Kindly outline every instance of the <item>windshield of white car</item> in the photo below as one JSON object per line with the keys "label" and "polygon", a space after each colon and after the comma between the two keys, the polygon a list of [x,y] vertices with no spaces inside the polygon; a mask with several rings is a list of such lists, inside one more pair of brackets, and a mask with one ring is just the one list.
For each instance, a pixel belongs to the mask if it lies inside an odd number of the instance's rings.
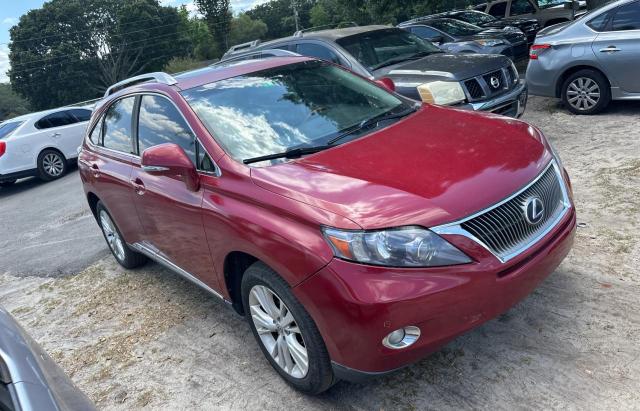
{"label": "windshield of white car", "polygon": [[11,135],[23,122],[19,121],[16,121],[12,122],[8,122],[0,124],[0,139],[3,139]]}

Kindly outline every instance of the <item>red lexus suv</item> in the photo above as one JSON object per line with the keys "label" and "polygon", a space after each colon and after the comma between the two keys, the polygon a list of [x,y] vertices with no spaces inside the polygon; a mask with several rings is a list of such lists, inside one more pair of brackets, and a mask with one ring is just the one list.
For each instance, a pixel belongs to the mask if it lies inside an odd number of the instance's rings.
{"label": "red lexus suv", "polygon": [[571,248],[576,222],[569,178],[553,148],[538,129],[522,121],[415,102],[333,64],[303,57],[275,57],[220,65],[178,75],[155,73],[130,79],[112,86],[95,110],[79,158],[80,173],[89,204],[116,260],[126,268],[135,268],[151,258],[217,296],[246,318],[267,360],[288,383],[306,393],[321,393],[339,379],[357,381],[390,372],[425,357],[458,335],[498,315],[525,297],[560,264]]}

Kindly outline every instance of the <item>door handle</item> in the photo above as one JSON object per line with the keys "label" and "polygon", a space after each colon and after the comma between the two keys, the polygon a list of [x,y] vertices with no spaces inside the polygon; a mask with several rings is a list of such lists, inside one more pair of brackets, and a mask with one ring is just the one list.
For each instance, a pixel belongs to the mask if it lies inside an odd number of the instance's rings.
{"label": "door handle", "polygon": [[615,52],[622,51],[616,47],[612,45],[605,48],[600,49],[599,51],[604,53],[611,52]]}
{"label": "door handle", "polygon": [[145,186],[141,179],[139,178],[134,179],[136,180],[131,180],[131,183],[137,195],[144,195],[146,191]]}
{"label": "door handle", "polygon": [[57,138],[61,136],[61,133],[57,132],[53,134],[52,135],[53,138]]}
{"label": "door handle", "polygon": [[100,173],[98,165],[94,164],[92,164],[91,167],[91,169],[95,178],[99,178],[101,174]]}

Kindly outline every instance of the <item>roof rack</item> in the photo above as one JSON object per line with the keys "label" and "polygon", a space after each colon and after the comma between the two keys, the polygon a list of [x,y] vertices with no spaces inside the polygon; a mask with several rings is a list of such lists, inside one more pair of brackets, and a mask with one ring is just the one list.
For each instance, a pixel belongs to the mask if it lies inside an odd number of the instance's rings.
{"label": "roof rack", "polygon": [[257,46],[262,42],[258,39],[252,41],[232,46],[225,54],[226,55],[231,54],[235,52],[253,48],[257,47]]}
{"label": "roof rack", "polygon": [[342,22],[331,24],[316,26],[309,28],[296,31],[293,36],[296,37],[303,37],[304,33],[309,32],[317,31],[323,29],[336,29],[348,27],[358,27],[358,24],[352,21],[348,22]]}
{"label": "roof rack", "polygon": [[104,97],[106,97],[116,92],[128,87],[141,83],[150,81],[154,81],[160,83],[168,85],[172,85],[177,84],[177,80],[172,76],[166,73],[162,72],[153,72],[132,77],[121,81],[109,87],[106,91]]}

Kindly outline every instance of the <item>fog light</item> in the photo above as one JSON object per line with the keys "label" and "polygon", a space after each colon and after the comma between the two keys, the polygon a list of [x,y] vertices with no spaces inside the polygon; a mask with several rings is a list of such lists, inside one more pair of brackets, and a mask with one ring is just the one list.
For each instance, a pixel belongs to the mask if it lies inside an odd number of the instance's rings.
{"label": "fog light", "polygon": [[382,343],[385,347],[393,349],[400,349],[405,348],[411,345],[417,341],[420,336],[420,329],[415,326],[409,326],[402,328],[398,329],[388,334],[382,341]]}

